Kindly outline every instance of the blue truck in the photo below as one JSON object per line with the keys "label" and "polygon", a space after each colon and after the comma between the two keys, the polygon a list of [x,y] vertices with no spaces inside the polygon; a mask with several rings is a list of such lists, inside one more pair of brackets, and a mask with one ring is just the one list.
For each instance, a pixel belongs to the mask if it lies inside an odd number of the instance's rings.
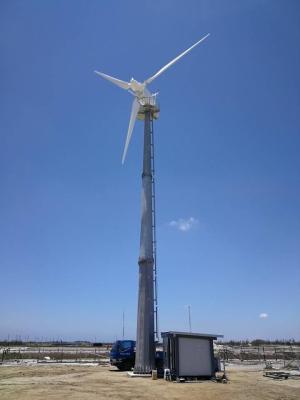
{"label": "blue truck", "polygon": [[132,340],[118,340],[113,343],[110,353],[110,361],[111,365],[116,366],[120,370],[130,370],[134,367],[135,359],[135,350],[136,342]]}
{"label": "blue truck", "polygon": [[[129,371],[134,367],[135,361],[136,342],[133,340],[118,340],[113,343],[110,353],[110,361],[111,365],[116,366],[120,370],[125,371]],[[164,352],[157,350],[155,356],[155,362],[158,372],[163,369],[163,353]]]}

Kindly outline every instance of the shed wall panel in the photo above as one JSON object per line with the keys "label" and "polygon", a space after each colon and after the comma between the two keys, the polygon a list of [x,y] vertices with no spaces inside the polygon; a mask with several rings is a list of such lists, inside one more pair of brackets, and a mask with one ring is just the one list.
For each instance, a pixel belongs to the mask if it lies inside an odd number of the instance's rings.
{"label": "shed wall panel", "polygon": [[206,339],[198,338],[188,338],[180,337],[178,345],[179,355],[179,376],[211,376],[212,370],[211,349],[210,344],[210,340]]}

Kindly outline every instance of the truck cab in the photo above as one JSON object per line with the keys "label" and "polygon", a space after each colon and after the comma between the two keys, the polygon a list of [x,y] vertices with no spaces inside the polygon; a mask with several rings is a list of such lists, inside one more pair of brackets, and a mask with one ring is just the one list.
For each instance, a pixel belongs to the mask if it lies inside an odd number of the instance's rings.
{"label": "truck cab", "polygon": [[110,352],[110,361],[111,365],[116,366],[120,370],[130,370],[134,367],[135,359],[135,350],[136,342],[132,340],[118,340],[112,344],[112,348]]}

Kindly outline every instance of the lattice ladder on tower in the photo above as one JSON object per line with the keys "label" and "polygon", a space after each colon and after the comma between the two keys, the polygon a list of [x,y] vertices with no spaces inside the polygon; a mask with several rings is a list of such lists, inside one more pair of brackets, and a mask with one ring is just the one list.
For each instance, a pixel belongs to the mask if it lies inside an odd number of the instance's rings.
{"label": "lattice ladder on tower", "polygon": [[152,233],[153,255],[154,260],[153,269],[153,276],[154,298],[154,318],[155,328],[154,326],[155,341],[159,341],[158,317],[158,298],[157,275],[157,252],[156,243],[157,245],[156,238],[156,212],[155,205],[156,207],[155,200],[155,175],[154,152],[154,140],[153,121],[153,117],[150,113],[150,125],[151,147],[151,162],[152,184]]}

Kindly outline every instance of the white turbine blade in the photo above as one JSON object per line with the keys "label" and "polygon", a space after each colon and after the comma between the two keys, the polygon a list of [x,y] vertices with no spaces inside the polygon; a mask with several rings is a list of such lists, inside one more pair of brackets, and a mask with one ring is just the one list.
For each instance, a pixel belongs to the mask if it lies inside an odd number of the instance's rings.
{"label": "white turbine blade", "polygon": [[137,115],[139,110],[140,104],[137,98],[135,98],[132,105],[132,109],[130,119],[127,136],[126,139],[124,150],[122,158],[122,164],[124,163],[127,151],[132,134],[133,130]]}
{"label": "white turbine blade", "polygon": [[163,67],[154,75],[146,80],[145,83],[148,84],[150,83],[159,76],[166,70],[174,64],[181,58],[189,52],[195,47],[207,38],[210,34],[209,32],[207,35],[202,38],[197,42],[174,59],[168,63],[168,64]]}
{"label": "white turbine blade", "polygon": [[129,83],[118,79],[110,76],[101,72],[97,71],[94,71],[96,74],[111,82],[120,87],[123,89],[128,90],[130,86],[130,84]]}

